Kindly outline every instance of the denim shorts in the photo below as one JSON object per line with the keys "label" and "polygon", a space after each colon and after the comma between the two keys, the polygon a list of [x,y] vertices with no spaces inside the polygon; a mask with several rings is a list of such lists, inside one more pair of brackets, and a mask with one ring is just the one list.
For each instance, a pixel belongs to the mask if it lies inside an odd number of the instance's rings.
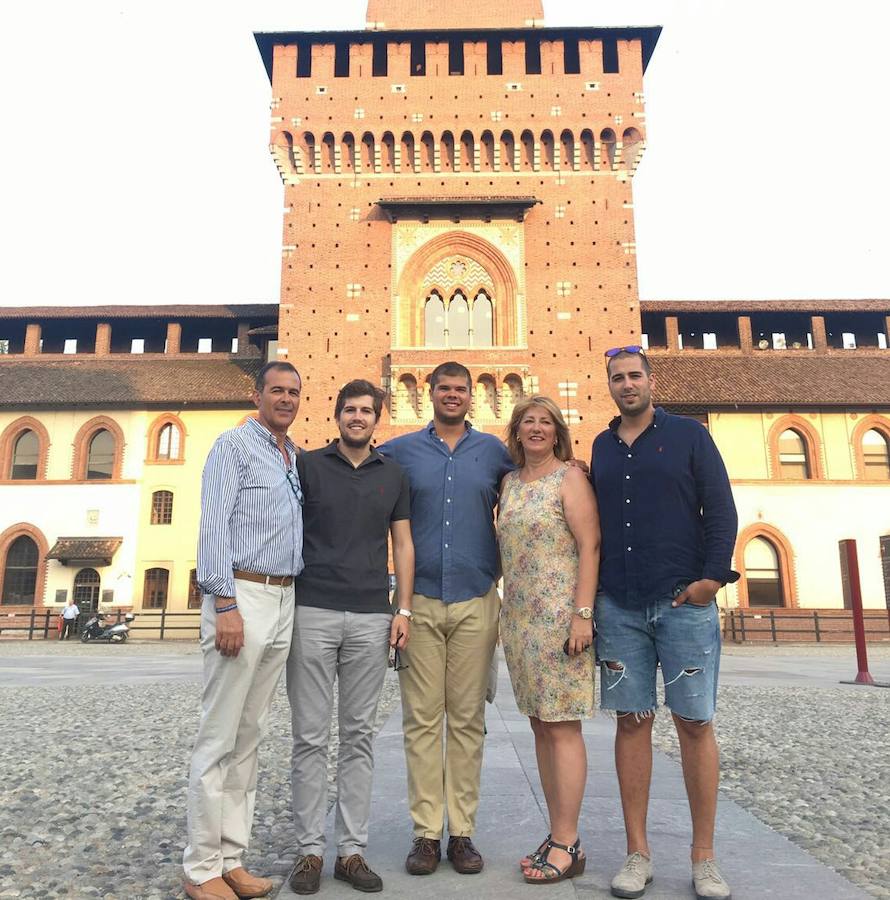
{"label": "denim shorts", "polygon": [[672,608],[672,597],[663,597],[636,608],[621,605],[605,593],[598,593],[595,605],[596,651],[601,670],[601,708],[627,713],[649,713],[657,708],[656,669],[660,662],[665,690],[665,705],[679,717],[694,721],[710,721],[715,714],[721,643],[719,620],[716,602],[701,607],[688,602]]}

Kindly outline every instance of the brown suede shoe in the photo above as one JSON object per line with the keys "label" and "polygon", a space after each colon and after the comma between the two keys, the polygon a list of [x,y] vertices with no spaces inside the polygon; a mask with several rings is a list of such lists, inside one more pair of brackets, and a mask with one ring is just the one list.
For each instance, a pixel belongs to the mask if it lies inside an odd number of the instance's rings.
{"label": "brown suede shoe", "polygon": [[454,870],[461,874],[476,874],[482,871],[484,864],[483,858],[474,846],[469,836],[450,836],[447,851],[447,857],[452,863]]}
{"label": "brown suede shoe", "polygon": [[318,855],[309,854],[297,858],[288,880],[290,886],[294,893],[302,895],[317,893],[320,885],[320,880],[323,861]]}
{"label": "brown suede shoe", "polygon": [[415,838],[410,852],[406,860],[406,869],[410,875],[429,875],[435,871],[441,858],[440,840],[421,837]]}
{"label": "brown suede shoe", "polygon": [[231,890],[222,877],[216,877],[199,884],[195,884],[187,880],[183,881],[183,888],[186,894],[193,900],[238,900],[237,895]]}
{"label": "brown suede shoe", "polygon": [[370,869],[363,857],[358,853],[345,858],[337,858],[334,871],[334,878],[351,883],[354,889],[365,892],[381,892],[383,888],[382,878]]}
{"label": "brown suede shoe", "polygon": [[271,880],[254,876],[241,866],[226,873],[222,876],[227,885],[243,900],[250,900],[250,898],[258,898],[266,896],[272,891],[274,884]]}

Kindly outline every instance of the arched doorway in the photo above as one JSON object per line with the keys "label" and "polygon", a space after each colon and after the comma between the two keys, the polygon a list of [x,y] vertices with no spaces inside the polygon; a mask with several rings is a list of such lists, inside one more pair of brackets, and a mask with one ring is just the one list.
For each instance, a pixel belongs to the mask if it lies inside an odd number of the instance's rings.
{"label": "arched doorway", "polygon": [[84,568],[77,572],[74,579],[73,598],[81,613],[93,613],[98,609],[100,590],[100,577],[97,571],[91,568]]}

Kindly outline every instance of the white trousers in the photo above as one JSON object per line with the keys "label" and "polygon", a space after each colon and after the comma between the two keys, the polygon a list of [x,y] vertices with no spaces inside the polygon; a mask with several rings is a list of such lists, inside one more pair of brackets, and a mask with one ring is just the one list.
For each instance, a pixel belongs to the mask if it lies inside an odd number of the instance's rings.
{"label": "white trousers", "polygon": [[188,792],[188,842],[182,863],[187,878],[197,885],[243,865],[243,857],[248,847],[255,803],[258,747],[265,732],[270,705],[290,648],[294,609],[294,589],[240,580],[236,580],[236,599],[244,624],[244,645],[237,657],[225,657],[215,649],[215,597],[205,596],[202,609],[201,644],[203,655],[203,690],[201,719],[191,762]]}

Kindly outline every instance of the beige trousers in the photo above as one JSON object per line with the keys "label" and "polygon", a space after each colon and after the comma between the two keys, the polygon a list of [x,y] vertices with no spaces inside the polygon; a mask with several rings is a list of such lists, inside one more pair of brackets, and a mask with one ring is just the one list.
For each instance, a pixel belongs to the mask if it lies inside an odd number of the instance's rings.
{"label": "beige trousers", "polygon": [[252,826],[256,788],[258,747],[265,730],[272,698],[288,655],[293,627],[294,589],[236,580],[236,599],[244,624],[244,645],[237,657],[225,657],[215,649],[215,597],[205,596],[202,609],[201,644],[203,655],[203,687],[201,719],[191,762],[187,802],[188,842],[184,852],[183,865],[186,877],[197,885],[242,865]]}
{"label": "beige trousers", "polygon": [[[484,733],[484,706],[489,668],[498,633],[499,597],[493,585],[484,596],[447,604],[438,599],[414,594],[411,637],[401,659],[408,667],[400,672],[404,739],[408,776],[409,805],[416,837],[442,838],[446,811],[450,836],[472,836],[478,804]],[[445,744],[443,749],[443,723],[445,728]]]}

